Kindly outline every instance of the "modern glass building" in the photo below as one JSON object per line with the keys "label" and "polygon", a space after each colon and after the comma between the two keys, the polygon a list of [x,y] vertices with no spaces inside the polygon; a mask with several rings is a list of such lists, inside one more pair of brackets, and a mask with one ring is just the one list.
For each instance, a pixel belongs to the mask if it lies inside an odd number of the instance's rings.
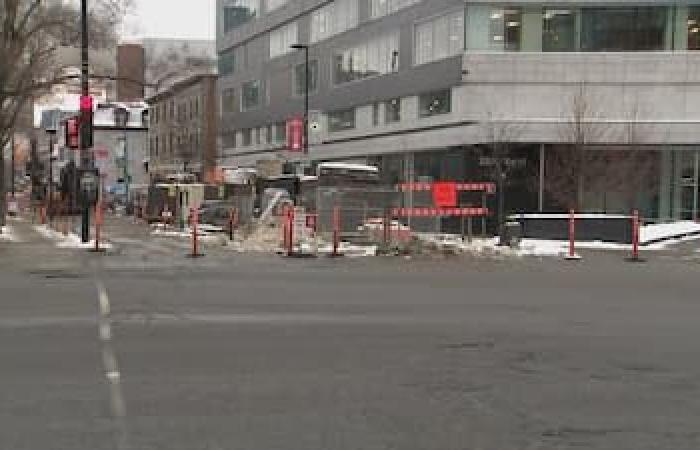
{"label": "modern glass building", "polygon": [[286,121],[303,113],[304,73],[303,54],[289,47],[296,43],[309,45],[310,102],[311,106],[310,157],[312,161],[347,160],[377,163],[388,182],[445,180],[480,181],[494,178],[492,163],[496,148],[508,163],[508,206],[511,211],[558,210],[574,205],[584,211],[626,212],[639,207],[647,217],[697,219],[699,211],[700,89],[700,2],[648,1],[468,2],[455,0],[218,0],[218,48],[220,71],[222,150],[226,165],[253,166],[258,160],[280,159],[293,162],[301,157],[286,150]]}

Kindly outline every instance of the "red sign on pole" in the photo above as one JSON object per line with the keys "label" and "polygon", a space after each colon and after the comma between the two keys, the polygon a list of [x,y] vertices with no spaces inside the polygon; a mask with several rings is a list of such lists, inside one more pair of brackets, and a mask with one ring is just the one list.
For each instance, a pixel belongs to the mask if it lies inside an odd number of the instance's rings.
{"label": "red sign on pole", "polygon": [[457,206],[457,183],[453,182],[435,182],[433,185],[433,200],[436,207],[441,208],[453,208]]}
{"label": "red sign on pole", "polygon": [[303,119],[297,117],[290,119],[287,123],[287,147],[288,151],[293,152],[303,152],[303,131],[304,123]]}

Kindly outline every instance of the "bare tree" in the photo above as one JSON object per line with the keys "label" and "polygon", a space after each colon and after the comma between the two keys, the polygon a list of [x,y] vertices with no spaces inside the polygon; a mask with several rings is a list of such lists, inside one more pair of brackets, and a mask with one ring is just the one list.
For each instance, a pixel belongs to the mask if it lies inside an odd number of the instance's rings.
{"label": "bare tree", "polygon": [[497,181],[498,205],[497,217],[501,244],[505,244],[504,238],[505,210],[505,191],[510,173],[518,163],[512,156],[513,145],[523,131],[520,125],[512,122],[494,118],[490,112],[482,125],[484,134],[483,141],[485,145],[484,151],[481,156],[481,163],[491,169],[493,179]]}
{"label": "bare tree", "polygon": [[[65,73],[66,66],[56,59],[57,50],[62,47],[79,45],[79,14],[77,2],[43,2],[39,0],[0,0],[0,148],[5,149],[14,131],[20,114],[27,109],[34,99],[45,93],[54,85],[66,81],[70,76]],[[95,48],[104,48],[116,39],[116,26],[131,0],[100,0],[91,2],[89,25],[91,32],[91,45]],[[0,220],[5,221],[5,166],[4,157],[0,156]]]}
{"label": "bare tree", "polygon": [[580,210],[584,207],[584,195],[587,185],[595,182],[599,175],[601,152],[593,150],[595,143],[600,141],[608,127],[599,120],[599,115],[594,108],[585,83],[580,83],[571,98],[570,105],[570,114],[565,123],[560,130],[560,136],[563,144],[552,148],[548,155],[546,167],[548,176],[546,186],[547,193],[559,204],[569,209]]}
{"label": "bare tree", "polygon": [[659,156],[658,152],[645,149],[644,145],[645,129],[639,125],[639,108],[637,103],[631,106],[625,118],[625,123],[620,136],[621,144],[609,146],[597,159],[598,163],[595,168],[597,175],[592,181],[592,188],[603,193],[603,209],[607,210],[609,206],[608,196],[616,196],[625,212],[640,207],[638,200],[653,190],[658,181],[657,172]]}
{"label": "bare tree", "polygon": [[[644,130],[638,124],[639,110],[637,102],[630,106],[625,118],[624,127],[616,135],[610,125],[601,119],[588,92],[585,83],[581,83],[572,97],[569,120],[561,131],[561,139],[565,143],[548,150],[546,165],[547,178],[545,186],[548,194],[555,202],[565,208],[580,211],[587,207],[584,202],[584,193],[601,193],[599,207],[606,212],[609,208],[609,198],[615,194],[627,208],[635,207],[637,199],[652,188],[656,179],[654,175],[658,154],[643,150],[642,146]],[[618,144],[601,145],[606,139],[610,141],[618,141]]]}

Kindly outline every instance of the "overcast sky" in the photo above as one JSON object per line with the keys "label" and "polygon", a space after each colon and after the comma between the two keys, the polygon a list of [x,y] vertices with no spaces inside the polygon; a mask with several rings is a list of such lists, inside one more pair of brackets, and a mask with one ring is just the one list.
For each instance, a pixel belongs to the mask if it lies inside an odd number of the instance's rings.
{"label": "overcast sky", "polygon": [[127,21],[124,32],[125,38],[153,37],[164,38],[214,39],[216,30],[215,13],[215,0],[134,0],[136,11]]}

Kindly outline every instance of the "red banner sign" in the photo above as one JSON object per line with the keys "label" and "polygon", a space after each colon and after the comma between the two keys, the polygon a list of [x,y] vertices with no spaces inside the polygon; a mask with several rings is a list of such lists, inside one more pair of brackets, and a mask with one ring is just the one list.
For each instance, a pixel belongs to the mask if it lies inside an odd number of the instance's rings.
{"label": "red banner sign", "polygon": [[304,123],[303,119],[299,118],[292,118],[287,123],[287,147],[288,151],[293,152],[302,152],[304,147],[303,142],[303,134]]}
{"label": "red banner sign", "polygon": [[432,192],[434,205],[439,208],[453,208],[457,206],[457,186],[455,182],[437,182],[433,184]]}

